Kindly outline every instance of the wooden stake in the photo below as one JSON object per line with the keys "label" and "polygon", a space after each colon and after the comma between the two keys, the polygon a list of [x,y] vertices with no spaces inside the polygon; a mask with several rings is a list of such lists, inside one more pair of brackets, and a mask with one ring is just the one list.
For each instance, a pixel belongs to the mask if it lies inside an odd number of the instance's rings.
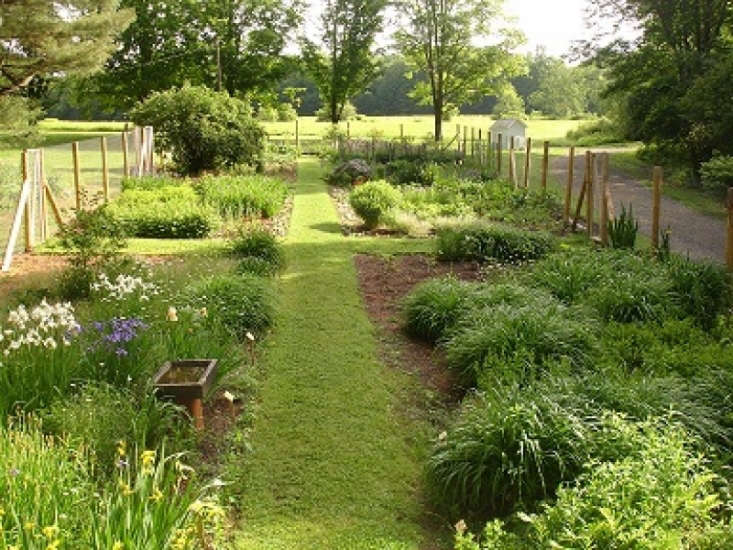
{"label": "wooden stake", "polygon": [[480,127],[478,130],[478,141],[477,148],[479,164],[481,166],[483,166],[483,147],[482,142],[483,144],[482,135],[482,130]]}
{"label": "wooden stake", "polygon": [[22,186],[20,196],[13,220],[10,235],[3,259],[1,270],[5,272],[9,271],[14,253],[15,247],[22,223],[25,209],[30,199],[31,189],[30,181],[26,180]]}
{"label": "wooden stake", "polygon": [[45,190],[46,198],[48,202],[51,206],[52,211],[60,229],[63,225],[63,220],[57,203],[49,186],[45,186]]}
{"label": "wooden stake", "polygon": [[467,155],[467,151],[468,151],[467,145],[468,135],[468,127],[464,126],[463,131],[463,147],[464,159]]}
{"label": "wooden stake", "polygon": [[727,200],[728,216],[727,233],[726,256],[727,266],[729,271],[733,272],[733,187],[728,188]]}
{"label": "wooden stake", "polygon": [[347,140],[351,138],[350,123],[350,121],[347,121]]}
{"label": "wooden stake", "polygon": [[573,221],[572,227],[572,231],[575,231],[582,211],[582,208],[587,190],[589,177],[589,158],[587,154],[586,155],[585,160],[583,182],[575,214]]}
{"label": "wooden stake", "polygon": [[475,128],[471,127],[471,157],[474,158],[475,154]]}
{"label": "wooden stake", "polygon": [[509,178],[510,182],[516,186],[515,161],[515,137],[511,135],[510,139],[509,152]]}
{"label": "wooden stake", "polygon": [[528,137],[526,141],[526,151],[525,166],[524,183],[524,187],[528,189],[531,181],[531,162],[532,142],[532,138]]}
{"label": "wooden stake", "polygon": [[404,140],[404,124],[401,123],[400,126],[400,139],[403,140]]}
{"label": "wooden stake", "polygon": [[608,224],[609,216],[609,205],[608,207],[609,197],[608,191],[609,183],[609,157],[608,153],[603,153],[601,156],[601,207],[600,230],[600,234],[601,242],[604,246],[608,246],[609,242]]}
{"label": "wooden stake", "polygon": [[123,171],[125,179],[130,177],[130,170],[128,146],[128,135],[127,130],[121,134],[122,145],[123,161]]}
{"label": "wooden stake", "polygon": [[296,118],[295,125],[295,139],[296,157],[300,157],[300,150],[299,129],[299,120],[300,119]]}
{"label": "wooden stake", "polygon": [[663,168],[655,165],[653,173],[653,199],[652,222],[652,247],[656,250],[659,246],[660,226],[661,194],[663,182]]}
{"label": "wooden stake", "polygon": [[43,243],[48,238],[48,217],[46,195],[47,182],[45,172],[45,154],[43,149],[39,149],[39,159],[40,167],[39,165],[40,185],[40,192],[41,228],[41,237]]}
{"label": "wooden stake", "polygon": [[549,163],[549,152],[550,142],[545,140],[544,145],[543,159],[542,174],[542,187],[543,191],[547,190],[548,181]]}
{"label": "wooden stake", "polygon": [[82,206],[81,180],[79,154],[79,142],[73,142],[72,146],[73,166],[74,174],[75,198],[77,211],[81,210]]}
{"label": "wooden stake", "polygon": [[[32,188],[29,196],[25,203],[24,214],[25,224],[24,222],[25,252],[32,252],[33,245],[32,242],[32,214],[31,210],[32,194]],[[29,179],[28,151],[24,149],[21,154],[21,170],[22,174],[21,191],[23,190],[25,184]]]}
{"label": "wooden stake", "polygon": [[572,191],[574,180],[575,147],[571,146],[569,151],[568,166],[568,177],[565,194],[564,214],[563,218],[566,228],[569,223],[572,198]]}
{"label": "wooden stake", "polygon": [[497,174],[501,177],[502,170],[503,136],[500,132],[497,136]]}
{"label": "wooden stake", "polygon": [[193,419],[195,428],[198,430],[203,430],[205,426],[204,420],[203,403],[202,398],[194,398],[190,403],[190,412]]}
{"label": "wooden stake", "polygon": [[107,138],[103,136],[100,138],[100,142],[102,158],[102,172],[103,194],[105,202],[109,202],[110,189],[109,188],[109,178],[108,155]]}
{"label": "wooden stake", "polygon": [[587,199],[586,203],[587,209],[586,214],[588,238],[592,239],[594,232],[594,187],[596,174],[595,173],[595,155],[589,151],[587,154],[589,166],[589,176],[587,188]]}

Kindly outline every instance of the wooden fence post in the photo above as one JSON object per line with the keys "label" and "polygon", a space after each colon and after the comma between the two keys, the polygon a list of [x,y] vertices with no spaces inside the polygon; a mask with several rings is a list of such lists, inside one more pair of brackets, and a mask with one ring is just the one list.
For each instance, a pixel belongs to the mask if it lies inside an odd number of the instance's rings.
{"label": "wooden fence post", "polygon": [[503,136],[500,132],[497,136],[497,172],[498,176],[501,176],[502,170]]}
{"label": "wooden fence post", "polygon": [[586,214],[588,238],[592,239],[594,232],[594,187],[596,174],[595,169],[595,162],[596,158],[594,154],[589,151],[587,153],[589,172],[587,187],[587,209]]}
{"label": "wooden fence post", "polygon": [[515,136],[510,136],[509,155],[509,178],[510,182],[516,186],[515,159]]}
{"label": "wooden fence post", "polygon": [[532,138],[528,137],[526,140],[526,153],[525,164],[524,183],[524,187],[528,189],[531,181],[531,164],[532,142]]}
{"label": "wooden fence post", "polygon": [[125,179],[130,177],[129,151],[128,150],[128,132],[124,131],[121,135],[122,150],[123,156],[123,171]]}
{"label": "wooden fence post", "polygon": [[568,168],[568,176],[565,194],[564,214],[563,218],[565,227],[569,224],[572,199],[572,190],[574,182],[575,147],[571,146],[569,151]]}
{"label": "wooden fence post", "polygon": [[109,196],[110,192],[109,187],[109,178],[108,155],[107,138],[103,136],[100,138],[100,142],[102,158],[102,175],[103,191],[104,201],[107,202],[109,201]]}
{"label": "wooden fence post", "polygon": [[404,125],[402,122],[400,125],[400,139],[403,140],[404,140]]}
{"label": "wooden fence post", "polygon": [[482,137],[483,137],[481,128],[479,128],[478,131],[478,141],[477,148],[479,164],[482,168],[483,166],[483,142]]}
{"label": "wooden fence post", "polygon": [[729,187],[727,195],[728,221],[727,226],[726,260],[728,269],[729,271],[733,272],[733,187]]}
{"label": "wooden fence post", "polygon": [[350,123],[350,121],[347,121],[347,132],[346,134],[347,140],[350,140],[351,136]]}
{"label": "wooden fence post", "polygon": [[604,152],[601,156],[601,204],[600,227],[600,235],[602,246],[608,246],[609,242],[608,224],[609,218],[609,196],[608,192],[609,180],[609,154]]}
{"label": "wooden fence post", "polygon": [[543,191],[547,190],[548,179],[549,165],[549,152],[550,142],[545,140],[544,145],[543,159],[542,174],[542,187]]}
{"label": "wooden fence post", "polygon": [[463,148],[464,160],[467,156],[468,148],[467,149],[468,131],[468,127],[464,125],[463,132]]}
{"label": "wooden fence post", "polygon": [[79,142],[73,142],[72,145],[73,167],[74,172],[75,202],[77,211],[81,210],[82,205],[81,182],[81,173],[79,155]]}
{"label": "wooden fence post", "polygon": [[[24,213],[24,225],[25,247],[25,252],[32,252],[32,240],[31,235],[32,231],[31,222],[31,197],[29,197],[25,204]],[[27,149],[24,149],[21,154],[21,175],[22,173],[21,192],[25,184],[29,177],[28,154]]]}
{"label": "wooden fence post", "polygon": [[300,149],[299,128],[299,120],[300,119],[296,118],[295,125],[295,142],[296,154],[296,158],[300,157]]}
{"label": "wooden fence post", "polygon": [[661,196],[663,181],[663,168],[655,165],[653,173],[653,200],[652,223],[652,247],[657,250],[659,246],[660,226]]}
{"label": "wooden fence post", "polygon": [[475,132],[475,128],[471,127],[471,144],[470,148],[471,152],[471,157],[474,158],[475,156],[475,141],[476,137]]}
{"label": "wooden fence post", "polygon": [[43,149],[39,149],[39,176],[40,192],[39,196],[40,204],[41,225],[40,229],[42,242],[45,242],[48,236],[48,216],[46,194],[46,190],[47,184],[45,170],[45,154]]}

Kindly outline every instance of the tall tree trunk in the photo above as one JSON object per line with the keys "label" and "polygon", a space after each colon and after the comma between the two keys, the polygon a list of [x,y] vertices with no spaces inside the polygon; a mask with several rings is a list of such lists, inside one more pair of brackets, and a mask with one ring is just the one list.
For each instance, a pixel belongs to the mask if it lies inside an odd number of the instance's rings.
{"label": "tall tree trunk", "polygon": [[442,109],[435,108],[435,116],[434,125],[435,141],[439,143],[442,139],[442,128],[443,116]]}

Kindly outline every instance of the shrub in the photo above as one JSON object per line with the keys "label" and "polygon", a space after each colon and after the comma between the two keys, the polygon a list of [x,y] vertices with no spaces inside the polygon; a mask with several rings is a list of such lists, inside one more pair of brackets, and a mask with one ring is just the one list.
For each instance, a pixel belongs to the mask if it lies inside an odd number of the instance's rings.
{"label": "shrub", "polygon": [[272,325],[274,309],[274,298],[268,281],[258,276],[247,274],[240,275],[217,275],[192,284],[187,291],[188,302],[199,308],[207,307],[208,313],[208,318],[225,326],[238,336],[242,336],[248,331],[257,334],[261,334]]}
{"label": "shrub", "polygon": [[216,212],[210,207],[201,204],[195,191],[189,186],[168,186],[153,190],[133,189],[123,192],[120,196],[110,207],[109,212],[124,228],[129,235],[142,238],[201,238],[206,236],[212,231],[217,220]]}
{"label": "shrub", "polygon": [[445,227],[438,230],[437,247],[438,258],[443,261],[451,261],[472,260],[484,262],[492,259],[509,263],[520,262],[542,258],[554,248],[554,240],[549,234],[537,232],[530,232],[504,226],[481,224],[470,224],[461,226]]}
{"label": "shrub", "polygon": [[[355,119],[358,115],[357,109],[351,102],[347,101],[344,106],[341,116],[340,121],[347,121]],[[328,106],[325,102],[322,107],[315,112],[318,122],[331,122]]]}
{"label": "shrub", "polygon": [[254,272],[259,271],[261,267],[257,265],[261,263],[269,267],[263,271],[269,274],[277,273],[284,265],[284,255],[281,246],[273,234],[265,228],[251,227],[240,230],[239,234],[229,243],[229,249],[231,254],[242,259],[240,268],[248,266],[252,267]]}
{"label": "shrub", "polygon": [[485,395],[477,395],[464,400],[458,417],[448,428],[444,435],[437,443],[427,463],[427,479],[433,498],[446,512],[455,517],[468,516],[482,518],[507,515],[517,508],[532,509],[539,500],[552,496],[560,483],[574,478],[590,455],[591,431],[581,412],[554,401],[553,397],[515,387],[498,389]]}
{"label": "shrub", "polygon": [[288,192],[286,184],[281,180],[264,176],[251,176],[237,177],[227,176],[225,177],[204,177],[196,186],[203,199],[204,203],[217,209],[221,216],[234,219],[243,217],[252,218],[270,218],[280,211],[285,201]]}
{"label": "shrub", "polygon": [[471,293],[471,286],[452,277],[446,277],[425,282],[414,289],[407,297],[404,302],[405,326],[407,331],[412,335],[433,342],[438,340],[446,334],[448,330],[454,327],[469,305],[468,299]]}
{"label": "shrub", "polygon": [[56,400],[44,414],[43,425],[45,431],[63,437],[74,447],[88,447],[90,454],[90,459],[98,470],[111,475],[116,469],[116,464],[118,441],[127,441],[142,449],[159,448],[164,441],[173,435],[172,444],[180,446],[185,440],[190,423],[177,407],[156,397],[152,391],[146,391],[139,395],[131,391],[102,384],[88,384],[76,395],[69,398]]}
{"label": "shrub", "polygon": [[132,121],[141,126],[150,125],[156,128],[159,142],[163,149],[171,150],[174,164],[180,174],[195,175],[205,171],[215,171],[241,164],[260,165],[264,146],[264,130],[252,119],[249,106],[242,101],[231,97],[226,93],[216,92],[205,87],[186,87],[155,93],[134,108],[130,114]]}
{"label": "shrub", "polygon": [[421,161],[400,159],[391,162],[386,165],[386,173],[389,180],[395,184],[414,184],[424,186],[431,186],[436,180],[436,165]]}
{"label": "shrub", "polygon": [[598,146],[606,144],[619,143],[625,141],[622,130],[614,123],[606,119],[599,119],[601,120],[581,124],[576,130],[572,130],[567,133],[567,139],[581,147]]}
{"label": "shrub", "polygon": [[357,183],[363,183],[369,180],[372,174],[371,166],[366,161],[359,159],[352,159],[337,166],[326,178],[328,184],[341,187],[345,187],[353,185]]}
{"label": "shrub", "polygon": [[586,366],[596,346],[593,323],[586,319],[577,320],[565,307],[555,303],[538,301],[524,305],[504,304],[476,309],[465,316],[451,334],[445,345],[447,358],[449,366],[459,372],[467,384],[474,384],[483,371],[509,368],[522,376],[524,371],[546,367],[550,363],[560,360],[565,360],[575,367]]}
{"label": "shrub", "polygon": [[[616,548],[620,546],[631,548],[698,548],[696,542],[717,533],[730,541],[730,530],[719,523],[717,511],[721,502],[715,488],[716,477],[707,467],[703,459],[688,450],[688,439],[682,430],[674,428],[661,429],[650,422],[640,428],[628,424],[628,436],[637,440],[637,447],[632,454],[617,461],[588,464],[587,471],[574,486],[559,489],[556,503],[546,505],[541,515],[528,517],[524,543],[531,548],[545,548],[553,546],[568,548]],[[503,547],[503,537],[497,537],[496,548]]]}
{"label": "shrub", "polygon": [[733,187],[733,156],[729,156],[719,155],[701,165],[702,182],[704,187],[722,195],[726,193],[729,187]]}
{"label": "shrub", "polygon": [[671,286],[671,292],[678,306],[688,315],[696,319],[703,328],[710,329],[714,326],[718,316],[725,313],[731,306],[732,301],[730,277],[723,268],[711,263],[703,262],[699,263],[686,259],[674,257],[667,263]]}
{"label": "shrub", "polygon": [[363,219],[367,227],[371,229],[377,227],[385,214],[393,208],[399,205],[401,199],[401,195],[399,191],[385,181],[377,181],[364,184],[358,187],[352,191],[349,197],[350,203],[355,212]]}

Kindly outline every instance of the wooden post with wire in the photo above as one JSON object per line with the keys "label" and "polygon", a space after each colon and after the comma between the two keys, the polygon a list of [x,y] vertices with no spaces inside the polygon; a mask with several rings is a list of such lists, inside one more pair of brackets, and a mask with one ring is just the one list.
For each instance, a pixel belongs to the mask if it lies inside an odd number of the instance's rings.
{"label": "wooden post with wire", "polygon": [[81,179],[81,173],[79,155],[79,142],[73,142],[72,145],[73,167],[74,173],[75,201],[77,211],[81,210],[82,206]]}
{"label": "wooden post with wire", "polygon": [[589,163],[590,155],[590,151],[587,151],[585,159],[583,183],[577,205],[575,215],[573,221],[572,227],[572,231],[575,231],[582,211],[582,207],[584,202],[585,196],[587,192],[588,182],[590,175],[590,168]]}
{"label": "wooden post with wire", "polygon": [[109,180],[108,151],[107,138],[103,136],[100,139],[100,143],[102,159],[102,172],[103,194],[105,202],[109,202],[110,195]]}
{"label": "wooden post with wire", "polygon": [[515,149],[515,137],[511,135],[510,139],[509,150],[509,179],[512,184],[516,187],[517,182],[516,177]]}
{"label": "wooden post with wire", "polygon": [[542,187],[543,191],[547,190],[548,181],[549,165],[549,152],[550,142],[545,140],[544,145],[543,157],[542,174]]}
{"label": "wooden post with wire", "polygon": [[531,164],[532,142],[532,138],[528,137],[526,140],[526,153],[525,162],[524,185],[525,189],[528,189],[531,181]]}
{"label": "wooden post with wire", "polygon": [[565,227],[568,226],[570,219],[570,214],[572,199],[572,192],[574,180],[575,147],[571,146],[569,151],[568,166],[568,176],[565,193],[564,212],[563,219]]}
{"label": "wooden post with wire", "polygon": [[483,167],[483,135],[482,130],[480,127],[478,130],[478,138],[477,149],[479,164],[479,166]]}
{"label": "wooden post with wire", "polygon": [[655,166],[653,172],[653,198],[652,221],[652,246],[655,250],[659,248],[660,226],[661,200],[661,194],[663,183],[663,169],[659,166]]}
{"label": "wooden post with wire", "polygon": [[464,125],[463,132],[463,150],[464,160],[467,156],[468,150],[467,146],[468,134],[468,127]]}
{"label": "wooden post with wire", "polygon": [[125,178],[130,178],[130,170],[128,144],[128,134],[127,130],[121,133],[121,143],[123,158],[123,173]]}
{"label": "wooden post with wire", "polygon": [[472,127],[471,130],[471,144],[470,148],[471,152],[471,158],[473,159],[475,156],[475,142],[476,136],[474,127]]}
{"label": "wooden post with wire", "polygon": [[728,271],[733,272],[733,187],[729,187],[727,195],[727,209],[728,211],[727,224],[726,260]]}
{"label": "wooden post with wire", "polygon": [[[24,211],[24,225],[25,247],[25,252],[32,252],[33,245],[32,240],[31,213],[31,201],[29,197],[25,204]],[[25,148],[21,154],[21,171],[22,175],[21,190],[22,191],[25,184],[29,178],[28,152]]]}
{"label": "wooden post with wire", "polygon": [[300,119],[296,118],[295,123],[295,140],[296,158],[301,156],[300,155],[300,146],[299,125],[299,120]]}
{"label": "wooden post with wire", "polygon": [[587,230],[589,239],[592,239],[594,234],[594,187],[596,175],[595,166],[596,155],[588,151],[589,174],[587,186],[587,199],[586,204],[587,208],[586,212]]}
{"label": "wooden post with wire", "polygon": [[41,239],[43,243],[48,237],[48,211],[46,194],[47,196],[47,184],[45,170],[45,155],[43,149],[39,149],[39,166],[40,192],[39,197],[40,203],[41,225],[40,229],[41,231]]}
{"label": "wooden post with wire", "polygon": [[502,169],[502,162],[503,136],[500,132],[497,136],[497,174],[501,177]]}
{"label": "wooden post with wire", "polygon": [[609,215],[609,153],[603,153],[600,158],[601,168],[601,204],[600,227],[600,239],[603,246],[608,246],[609,242],[609,233],[608,229]]}

